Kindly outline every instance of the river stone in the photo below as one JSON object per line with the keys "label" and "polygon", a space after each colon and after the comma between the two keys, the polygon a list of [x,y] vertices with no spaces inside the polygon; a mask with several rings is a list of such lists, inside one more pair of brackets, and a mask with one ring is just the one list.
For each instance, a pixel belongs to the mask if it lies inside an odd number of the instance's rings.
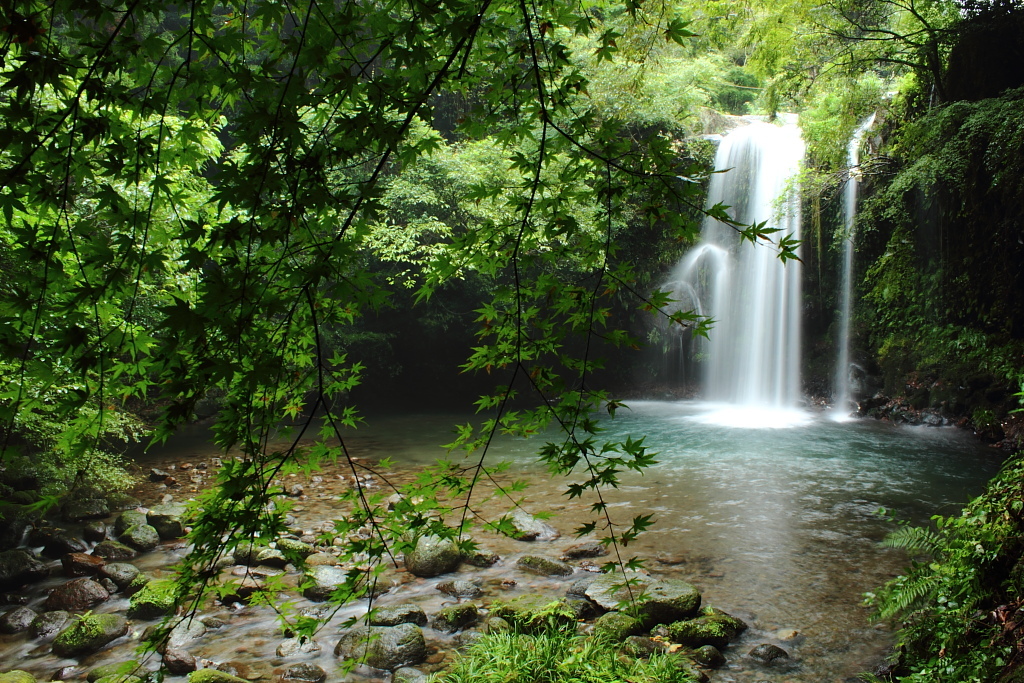
{"label": "river stone", "polygon": [[604,556],[608,554],[607,546],[597,541],[586,541],[566,547],[561,558],[565,561],[576,559],[591,558]]}
{"label": "river stone", "polygon": [[636,618],[621,612],[609,612],[598,618],[594,623],[594,635],[605,636],[610,642],[621,642],[631,635],[636,635],[643,631],[643,624]]}
{"label": "river stone", "polygon": [[36,612],[29,608],[24,606],[18,606],[4,613],[0,618],[0,633],[9,634],[15,634],[27,630],[38,616]]}
{"label": "river stone", "polygon": [[452,633],[473,625],[479,620],[479,612],[477,607],[473,602],[447,607],[434,614],[430,621],[432,627],[436,630],[448,633]]}
{"label": "river stone", "polygon": [[405,623],[412,623],[424,627],[427,623],[426,615],[420,606],[413,604],[399,604],[374,609],[370,616],[370,626],[393,626]]}
{"label": "river stone", "polygon": [[114,530],[115,534],[120,535],[133,526],[144,525],[148,524],[148,519],[147,514],[139,510],[128,510],[121,513],[114,522]]}
{"label": "river stone", "polygon": [[516,568],[522,571],[542,576],[570,576],[573,572],[573,568],[568,564],[550,557],[527,555],[519,558],[516,564]]}
{"label": "river stone", "polygon": [[169,634],[166,644],[166,649],[186,649],[197,641],[206,634],[208,627],[204,622],[197,618],[189,618],[187,617],[180,620],[172,629]]}
{"label": "river stone", "polygon": [[284,673],[281,678],[281,683],[325,683],[327,675],[325,670],[319,666],[311,663],[304,662],[290,666]]}
{"label": "river stone", "polygon": [[523,541],[553,541],[560,537],[560,533],[545,522],[522,510],[517,509],[511,513],[510,520],[515,532],[514,538]]}
{"label": "river stone", "polygon": [[50,593],[44,604],[44,608],[49,611],[60,610],[75,612],[85,611],[96,605],[108,599],[110,595],[102,585],[90,578],[74,579],[54,588]]}
{"label": "river stone", "polygon": [[417,539],[414,549],[405,553],[404,558],[405,567],[412,574],[422,577],[432,577],[455,570],[461,562],[461,554],[453,540],[434,536],[422,536]]}
{"label": "river stone", "polygon": [[566,593],[567,597],[587,599],[586,590],[597,580],[598,576],[593,574],[589,574],[573,581]]}
{"label": "river stone", "polygon": [[160,540],[160,536],[155,528],[149,524],[133,525],[127,529],[120,535],[119,539],[122,543],[142,552],[151,550],[157,546]]}
{"label": "river stone", "polygon": [[65,502],[62,508],[62,513],[64,520],[72,522],[77,522],[92,519],[98,519],[106,517],[110,514],[110,510],[106,500],[102,498],[76,498]]}
{"label": "river stone", "polygon": [[646,636],[632,635],[625,638],[623,642],[622,649],[623,653],[635,658],[647,659],[656,654],[664,653],[667,649],[665,644]]}
{"label": "river stone", "polygon": [[485,621],[482,628],[483,632],[487,634],[502,633],[506,633],[512,629],[512,624],[507,620],[501,617],[494,616],[490,616]]}
{"label": "river stone", "polygon": [[598,575],[589,584],[584,591],[584,596],[595,602],[602,608],[606,610],[613,610],[618,609],[621,603],[628,603],[630,599],[630,593],[623,584],[627,580],[635,580],[635,584],[631,588],[634,599],[653,581],[649,575],[627,569],[624,579],[622,572],[618,572]]}
{"label": "river stone", "polygon": [[16,589],[27,583],[43,579],[49,574],[49,569],[43,563],[28,552],[21,549],[0,552],[0,590]]}
{"label": "river stone", "polygon": [[250,683],[245,679],[217,669],[209,668],[203,668],[194,671],[188,674],[188,683]]}
{"label": "river stone", "polygon": [[96,543],[106,539],[108,531],[107,525],[103,522],[98,520],[91,520],[84,525],[82,530],[83,538],[88,542]]}
{"label": "river stone", "polygon": [[314,640],[307,638],[292,637],[285,640],[280,643],[276,649],[276,656],[284,658],[293,657],[297,655],[319,652],[321,649],[320,645]]}
{"label": "river stone", "polygon": [[728,644],[735,635],[735,631],[731,629],[725,621],[714,617],[699,617],[695,619],[675,622],[668,626],[668,633],[672,641],[691,647],[710,645],[720,648]]}
{"label": "river stone", "polygon": [[338,558],[328,553],[322,552],[317,552],[305,558],[305,564],[310,567],[315,566],[335,566],[339,564]]}
{"label": "river stone", "polygon": [[491,567],[501,559],[499,555],[492,552],[480,550],[472,553],[463,558],[465,562],[473,566],[483,568]]}
{"label": "river stone", "polygon": [[4,506],[3,522],[0,526],[0,548],[15,548],[20,545],[32,527],[33,521],[40,518],[40,512],[21,505],[11,504]]}
{"label": "river stone", "polygon": [[684,581],[676,579],[662,579],[649,584],[638,601],[638,616],[648,627],[658,624],[666,624],[695,615],[700,610],[702,596],[698,589]]}
{"label": "river stone", "polygon": [[752,658],[764,664],[771,664],[778,660],[789,659],[789,654],[782,648],[770,643],[761,643],[749,651],[748,655]]}
{"label": "river stone", "polygon": [[417,625],[407,623],[391,627],[361,627],[344,632],[334,651],[336,656],[348,659],[358,659],[367,665],[376,669],[393,670],[419,663],[426,657],[426,646],[422,631]]}
{"label": "river stone", "polygon": [[42,545],[42,555],[53,558],[58,558],[67,553],[84,553],[88,551],[88,546],[84,541],[65,529],[47,527],[32,533],[30,540],[33,545]]}
{"label": "river stone", "polygon": [[303,595],[308,599],[321,602],[327,600],[334,591],[346,581],[348,571],[340,567],[334,566],[322,565],[308,568],[305,576],[306,582],[313,582],[303,590]]}
{"label": "river stone", "polygon": [[76,657],[96,652],[112,641],[128,633],[129,628],[127,620],[122,616],[114,614],[100,614],[80,616],[58,635],[53,644],[53,653],[61,657]]}
{"label": "river stone", "polygon": [[105,578],[112,580],[120,590],[124,590],[136,580],[143,573],[136,566],[129,563],[114,562],[105,565],[99,570],[99,575]]}
{"label": "river stone", "polygon": [[314,546],[299,540],[284,537],[278,539],[276,543],[277,549],[285,554],[286,556],[297,557],[301,559],[306,559],[315,552]]}
{"label": "river stone", "polygon": [[42,613],[30,624],[30,634],[36,639],[46,640],[54,636],[62,630],[72,618],[69,612],[61,610],[56,610]]}
{"label": "river stone", "polygon": [[113,676],[137,675],[137,672],[141,671],[139,662],[136,660],[128,660],[99,666],[89,671],[86,678],[89,683],[94,683],[98,680]]}
{"label": "river stone", "polygon": [[75,552],[77,553],[67,553],[61,558],[61,562],[65,575],[73,577],[94,576],[98,575],[106,563],[103,559],[94,555]]}
{"label": "river stone", "polygon": [[167,647],[162,656],[162,663],[169,673],[173,675],[186,675],[198,669],[198,662],[195,656],[185,650]]}
{"label": "river stone", "polygon": [[27,672],[20,670],[12,670],[4,673],[0,673],[0,683],[37,683],[35,677]]}
{"label": "river stone", "polygon": [[105,497],[111,511],[119,512],[137,508],[141,506],[141,501],[137,498],[129,494],[121,492],[108,493]]}
{"label": "river stone", "polygon": [[150,509],[147,515],[148,524],[156,529],[161,539],[173,539],[185,536],[183,518],[187,510],[185,505],[178,503],[167,503],[158,505]]}
{"label": "river stone", "polygon": [[425,683],[430,679],[427,675],[417,669],[410,667],[403,667],[394,671],[392,678],[392,683]]}
{"label": "river stone", "polygon": [[540,628],[544,628],[553,623],[564,626],[575,623],[575,614],[566,601],[541,594],[528,594],[513,598],[507,601],[500,600],[491,605],[490,613],[491,617],[498,617],[514,625],[521,631],[530,632]]}
{"label": "river stone", "polygon": [[696,649],[693,654],[693,659],[699,664],[704,667],[713,669],[718,668],[725,664],[725,658],[718,648],[711,645],[705,645]]}
{"label": "river stone", "polygon": [[460,599],[468,598],[470,599],[482,596],[483,592],[479,583],[469,580],[460,579],[445,581],[438,583],[436,588],[441,592],[452,597]]}
{"label": "river stone", "polygon": [[267,548],[260,549],[256,555],[256,564],[259,565],[282,569],[287,566],[288,560],[282,552],[275,548]]}
{"label": "river stone", "polygon": [[127,613],[130,618],[137,619],[152,619],[172,614],[175,608],[174,595],[174,582],[169,580],[149,581],[143,588],[132,595]]}
{"label": "river stone", "polygon": [[136,550],[120,542],[111,540],[106,540],[97,544],[93,550],[93,554],[110,562],[119,562],[135,558],[139,554]]}
{"label": "river stone", "polygon": [[237,544],[232,552],[232,556],[235,563],[239,565],[253,566],[257,564],[257,557],[259,552],[267,547],[265,544],[248,541],[242,541]]}

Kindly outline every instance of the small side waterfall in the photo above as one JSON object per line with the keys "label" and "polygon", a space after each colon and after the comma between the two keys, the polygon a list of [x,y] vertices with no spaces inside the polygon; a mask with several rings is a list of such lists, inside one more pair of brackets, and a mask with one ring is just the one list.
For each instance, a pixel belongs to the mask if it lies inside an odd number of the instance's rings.
{"label": "small side waterfall", "polygon": [[[708,339],[690,345],[702,362],[703,396],[709,400],[750,407],[782,409],[795,407],[801,396],[800,368],[800,341],[801,271],[799,262],[783,263],[770,245],[741,243],[737,230],[709,217],[703,225],[701,241],[677,264],[669,284],[681,306],[712,317],[715,322]],[[800,236],[799,202],[795,179],[804,155],[804,144],[794,121],[779,126],[759,121],[733,130],[722,139],[715,158],[715,168],[720,171],[712,176],[707,205],[726,204],[733,219],[746,224],[765,222],[781,231],[774,234]]]}
{"label": "small side waterfall", "polygon": [[852,311],[853,263],[855,244],[855,228],[856,208],[860,173],[859,164],[859,152],[863,137],[874,123],[876,115],[872,114],[859,125],[850,140],[847,150],[848,177],[844,190],[842,210],[844,225],[843,256],[841,276],[838,318],[838,338],[833,397],[833,409],[836,419],[846,418],[852,405],[850,375],[851,370],[850,355],[850,327]]}

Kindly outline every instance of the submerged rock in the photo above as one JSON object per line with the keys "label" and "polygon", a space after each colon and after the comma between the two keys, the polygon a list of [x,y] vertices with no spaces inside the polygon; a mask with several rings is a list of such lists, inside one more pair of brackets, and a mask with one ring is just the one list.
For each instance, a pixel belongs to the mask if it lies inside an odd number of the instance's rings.
{"label": "submerged rock", "polygon": [[770,643],[761,643],[749,651],[748,655],[752,658],[764,664],[771,664],[777,661],[785,660],[789,660],[789,654],[782,648]]}
{"label": "submerged rock", "polygon": [[608,554],[607,546],[597,541],[585,541],[567,547],[563,552],[561,559],[566,561],[575,559],[592,558],[604,556]]}
{"label": "submerged rock", "polygon": [[413,624],[402,624],[394,627],[363,627],[349,630],[343,634],[334,651],[336,656],[347,659],[356,659],[373,668],[388,670],[394,670],[422,662],[426,655],[426,646],[422,631],[419,627]]}
{"label": "submerged rock", "polygon": [[461,553],[453,540],[436,536],[421,536],[417,540],[413,549],[404,554],[404,563],[407,570],[414,575],[422,577],[432,577],[455,570],[459,565],[462,559]]}

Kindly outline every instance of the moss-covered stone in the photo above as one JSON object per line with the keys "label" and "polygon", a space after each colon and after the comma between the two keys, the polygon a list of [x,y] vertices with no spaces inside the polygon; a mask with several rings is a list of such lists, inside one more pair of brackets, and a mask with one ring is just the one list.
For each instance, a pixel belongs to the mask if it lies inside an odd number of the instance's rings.
{"label": "moss-covered stone", "polygon": [[725,647],[736,634],[735,630],[728,621],[714,616],[700,617],[691,620],[674,622],[668,626],[669,637],[674,642],[693,647],[712,645],[716,647]]}
{"label": "moss-covered stone", "polygon": [[126,661],[113,663],[100,666],[88,671],[87,678],[88,683],[94,683],[100,679],[112,676],[121,676],[133,674],[139,670],[139,662],[136,660],[128,660]]}
{"label": "moss-covered stone", "polygon": [[431,620],[431,626],[437,630],[450,633],[464,629],[477,623],[480,615],[477,606],[472,603],[466,603],[445,608],[436,613]]}
{"label": "moss-covered stone", "polygon": [[175,605],[174,596],[174,581],[150,581],[140,590],[131,597],[128,613],[128,617],[140,619],[153,619],[173,613]]}
{"label": "moss-covered stone", "polygon": [[606,638],[613,642],[622,642],[629,636],[639,634],[643,629],[642,624],[638,619],[621,612],[610,612],[598,618],[594,624],[594,634],[599,637]]}
{"label": "moss-covered stone", "polygon": [[116,675],[109,675],[96,680],[95,683],[143,683],[143,678],[135,675],[123,674]]}
{"label": "moss-covered stone", "polygon": [[21,670],[12,670],[4,673],[0,673],[0,683],[36,683],[36,679],[33,675]]}
{"label": "moss-covered stone", "polygon": [[548,625],[564,625],[573,623],[576,619],[576,613],[566,601],[561,599],[553,600],[548,596],[532,594],[514,598],[508,601],[496,601],[491,607],[491,617],[501,617],[525,632],[530,632]]}
{"label": "moss-covered stone", "polygon": [[530,573],[543,576],[570,576],[573,572],[572,567],[568,564],[550,557],[530,555],[525,555],[518,559],[516,565],[517,569]]}
{"label": "moss-covered stone", "polygon": [[113,614],[82,615],[58,635],[53,644],[53,652],[60,657],[76,657],[96,652],[108,643],[128,632],[128,622],[123,616]]}
{"label": "moss-covered stone", "polygon": [[133,526],[148,524],[146,513],[136,510],[127,510],[120,514],[114,522],[114,532],[119,535],[124,533],[128,529]]}
{"label": "moss-covered stone", "polygon": [[188,676],[189,683],[248,683],[246,679],[215,669],[204,668],[191,672]]}

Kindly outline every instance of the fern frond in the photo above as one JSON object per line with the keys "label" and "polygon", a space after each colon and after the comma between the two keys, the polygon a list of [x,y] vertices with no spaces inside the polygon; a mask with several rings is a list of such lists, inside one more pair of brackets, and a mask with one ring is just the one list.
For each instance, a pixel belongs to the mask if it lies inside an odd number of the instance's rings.
{"label": "fern frond", "polygon": [[887,593],[883,596],[876,615],[876,619],[888,619],[906,614],[914,609],[918,608],[924,600],[932,594],[941,580],[938,575],[929,573],[925,575],[910,576],[902,577],[889,584]]}
{"label": "fern frond", "polygon": [[931,530],[923,527],[903,526],[897,530],[887,535],[882,543],[887,547],[904,549],[911,553],[925,553],[935,556],[939,554],[942,547],[942,541],[938,534]]}

